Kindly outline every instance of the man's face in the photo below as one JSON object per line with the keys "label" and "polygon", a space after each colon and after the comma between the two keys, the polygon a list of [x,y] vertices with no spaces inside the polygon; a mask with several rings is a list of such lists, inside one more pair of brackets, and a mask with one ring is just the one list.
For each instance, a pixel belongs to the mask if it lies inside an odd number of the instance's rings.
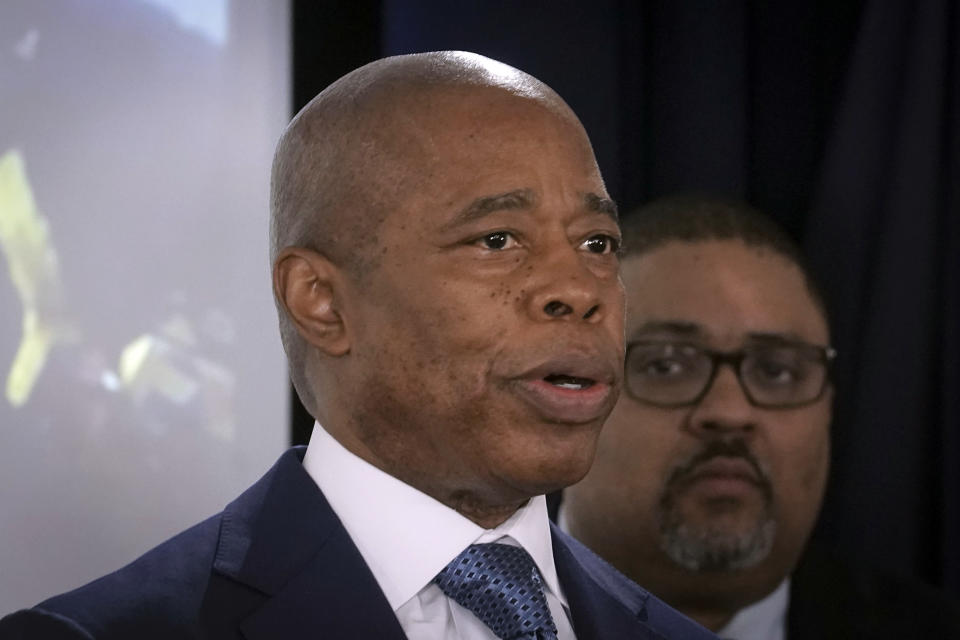
{"label": "man's face", "polygon": [[[828,469],[831,390],[807,406],[785,409],[762,408],[751,405],[731,366],[721,365],[705,395],[695,404],[672,408],[656,406],[623,394],[601,437],[595,464],[584,482],[568,490],[566,501],[573,531],[630,575],[678,606],[697,589],[708,589],[706,577],[736,576],[755,597],[776,585],[791,570],[818,513]],[[623,262],[623,276],[628,298],[627,340],[685,344],[720,352],[799,342],[826,346],[829,338],[824,318],[808,292],[800,270],[780,255],[735,241],[708,241],[691,243],[675,242]]]}
{"label": "man's face", "polygon": [[449,504],[513,502],[575,482],[587,472],[601,425],[616,401],[622,372],[624,302],[616,252],[619,229],[587,139],[579,125],[536,104],[495,90],[472,89],[433,96],[428,118],[414,115],[403,122],[402,138],[393,144],[398,170],[380,182],[402,194],[378,230],[378,266],[351,283],[345,307],[353,343],[349,354],[353,431],[377,466]]}

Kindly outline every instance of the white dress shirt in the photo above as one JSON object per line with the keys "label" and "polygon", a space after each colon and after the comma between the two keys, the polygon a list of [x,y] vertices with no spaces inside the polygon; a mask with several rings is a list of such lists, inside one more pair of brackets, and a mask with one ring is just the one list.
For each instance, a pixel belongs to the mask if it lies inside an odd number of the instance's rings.
{"label": "white dress shirt", "polygon": [[733,640],[785,640],[790,581],[789,576],[772,592],[764,598],[738,611],[726,626],[716,633],[722,638]]}
{"label": "white dress shirt", "polygon": [[575,640],[564,596],[556,574],[545,497],[535,497],[495,529],[484,529],[452,509],[373,466],[347,450],[316,423],[302,464],[322,491],[369,567],[410,640],[496,640],[496,635],[472,613],[448,597],[432,581],[433,577],[470,544],[492,542],[521,546],[530,554],[542,577],[546,599],[558,631],[558,640]]}

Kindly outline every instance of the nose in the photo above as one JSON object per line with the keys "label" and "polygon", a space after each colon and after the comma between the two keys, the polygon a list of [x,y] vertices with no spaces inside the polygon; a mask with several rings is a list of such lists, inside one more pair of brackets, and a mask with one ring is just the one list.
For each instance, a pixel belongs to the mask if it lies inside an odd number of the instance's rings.
{"label": "nose", "polygon": [[756,408],[751,404],[739,382],[733,368],[728,364],[724,364],[719,367],[711,384],[702,398],[690,411],[687,427],[696,437],[707,438],[746,436],[753,434],[758,427]]}
{"label": "nose", "polygon": [[555,251],[532,267],[535,271],[531,284],[531,291],[526,301],[530,315],[537,320],[562,320],[600,323],[615,305],[610,296],[623,296],[618,278],[614,275],[606,278],[594,273],[584,264],[584,260],[576,249],[568,244],[565,249]]}

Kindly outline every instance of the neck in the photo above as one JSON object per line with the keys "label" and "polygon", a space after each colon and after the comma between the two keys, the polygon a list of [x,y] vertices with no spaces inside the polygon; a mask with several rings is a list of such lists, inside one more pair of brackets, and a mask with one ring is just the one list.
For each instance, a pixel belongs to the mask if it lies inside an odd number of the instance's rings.
{"label": "neck", "polygon": [[477,500],[473,494],[458,493],[443,502],[476,524],[486,529],[493,529],[507,520],[520,508],[525,504],[526,500],[504,504],[492,504]]}
{"label": "neck", "polygon": [[491,529],[503,523],[528,501],[528,497],[514,493],[508,498],[498,494],[485,496],[478,492],[463,489],[453,490],[429,474],[414,472],[415,468],[428,465],[392,464],[385,458],[376,454],[366,442],[356,436],[352,430],[330,430],[330,434],[347,450],[376,467],[439,501],[485,529]]}
{"label": "neck", "polygon": [[743,576],[750,584],[750,588],[742,588],[737,579],[738,575],[714,576],[717,580],[711,580],[707,574],[698,574],[699,581],[689,581],[686,587],[678,590],[674,584],[672,589],[657,591],[669,604],[707,628],[716,632],[728,624],[738,612],[759,602],[772,594],[778,585],[771,587],[766,583],[757,583],[755,576],[752,581],[749,576]]}
{"label": "neck", "polygon": [[679,611],[713,632],[717,632],[730,622],[737,610],[693,608],[676,607]]}

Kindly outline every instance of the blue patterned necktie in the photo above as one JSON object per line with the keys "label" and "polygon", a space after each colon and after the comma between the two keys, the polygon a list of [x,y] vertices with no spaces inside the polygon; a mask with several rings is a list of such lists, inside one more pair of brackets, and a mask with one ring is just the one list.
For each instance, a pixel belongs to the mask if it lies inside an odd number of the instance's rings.
{"label": "blue patterned necktie", "polygon": [[446,566],[433,580],[447,596],[472,612],[502,640],[532,639],[539,640],[557,640],[557,630],[546,602],[538,569],[529,554],[520,547],[496,543],[472,544]]}

